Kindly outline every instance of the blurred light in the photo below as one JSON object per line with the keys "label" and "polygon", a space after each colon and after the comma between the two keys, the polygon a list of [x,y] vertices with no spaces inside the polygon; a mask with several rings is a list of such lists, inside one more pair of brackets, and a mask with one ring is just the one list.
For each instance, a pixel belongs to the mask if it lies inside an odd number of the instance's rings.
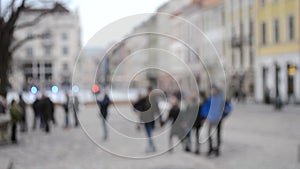
{"label": "blurred light", "polygon": [[100,90],[99,86],[95,84],[95,85],[92,86],[92,90],[94,93],[98,93]]}
{"label": "blurred light", "polygon": [[36,86],[32,86],[30,90],[32,92],[30,93],[36,94],[38,92],[38,88]]}
{"label": "blurred light", "polygon": [[75,92],[79,92],[79,87],[76,85],[72,87],[72,91]]}
{"label": "blurred light", "polygon": [[56,86],[52,86],[51,90],[52,90],[53,93],[58,93],[58,87]]}

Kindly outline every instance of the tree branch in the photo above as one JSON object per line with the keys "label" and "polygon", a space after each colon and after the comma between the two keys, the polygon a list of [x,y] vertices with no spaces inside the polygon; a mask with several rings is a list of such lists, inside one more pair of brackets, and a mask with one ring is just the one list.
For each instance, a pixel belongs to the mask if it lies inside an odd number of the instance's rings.
{"label": "tree branch", "polygon": [[16,0],[12,0],[9,4],[9,5],[6,6],[3,13],[3,16],[1,12],[1,14],[3,18],[8,17],[6,16],[10,14],[8,13],[12,13],[14,11],[15,1]]}
{"label": "tree branch", "polygon": [[45,34],[37,34],[35,35],[29,36],[23,39],[18,41],[14,44],[12,46],[10,49],[11,52],[13,53],[15,51],[27,42],[33,40],[41,38],[44,38],[49,35]]}
{"label": "tree branch", "polygon": [[23,9],[25,9],[25,4],[26,0],[22,0],[21,4],[19,5],[15,11],[11,11],[11,17],[10,15],[9,19],[6,24],[7,28],[10,30],[14,29],[15,24],[17,20],[18,19],[20,14]]}
{"label": "tree branch", "polygon": [[16,29],[21,29],[26,27],[30,27],[35,25],[46,15],[52,12],[52,10],[47,11],[42,13],[34,19],[31,21],[27,22],[17,25],[16,24]]}

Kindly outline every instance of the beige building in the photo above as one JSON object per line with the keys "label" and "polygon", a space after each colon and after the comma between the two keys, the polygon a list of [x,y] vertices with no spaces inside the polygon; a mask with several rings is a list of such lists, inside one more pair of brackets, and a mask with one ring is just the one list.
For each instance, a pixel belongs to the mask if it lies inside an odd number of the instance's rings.
{"label": "beige building", "polygon": [[225,0],[225,14],[225,45],[225,54],[227,62],[226,64],[226,68],[228,75],[228,79],[231,90],[231,94],[236,96],[240,96],[244,94],[253,97],[254,91],[254,68],[255,44],[254,46],[255,38],[254,26],[255,20],[255,15],[254,0]]}

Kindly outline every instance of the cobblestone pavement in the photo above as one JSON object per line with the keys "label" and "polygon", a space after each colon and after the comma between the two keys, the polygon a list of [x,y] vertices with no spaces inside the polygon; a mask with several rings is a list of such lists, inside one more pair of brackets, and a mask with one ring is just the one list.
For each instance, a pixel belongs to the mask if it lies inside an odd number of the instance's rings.
{"label": "cobblestone pavement", "polygon": [[[108,169],[178,169],[293,169],[300,169],[299,153],[300,143],[300,106],[287,106],[280,112],[274,111],[272,106],[248,104],[240,104],[235,106],[234,112],[224,123],[223,144],[220,158],[209,158],[205,156],[207,145],[202,145],[200,155],[195,155],[192,153],[186,153],[182,151],[182,147],[178,145],[172,154],[168,152],[151,158],[141,159],[134,159],[119,157],[103,150],[103,148],[119,155],[131,157],[146,157],[152,154],[145,154],[145,150],[146,140],[143,139],[144,136],[143,127],[141,131],[137,131],[136,126],[132,121],[136,119],[134,114],[128,105],[122,105],[118,106],[119,113],[111,106],[109,120],[109,125],[115,129],[109,128],[110,134],[109,140],[105,142],[102,139],[102,132],[101,123],[97,114],[98,110],[96,106],[90,106],[82,107],[79,117],[84,130],[79,128],[62,129],[64,113],[60,107],[56,109],[57,126],[52,126],[52,130],[50,134],[45,134],[42,130],[30,131],[25,134],[19,134],[19,145],[0,145],[0,161],[4,159],[10,159],[13,163],[14,169]],[[155,136],[160,136],[155,141],[159,153],[167,149],[168,135],[167,126],[162,129],[157,128],[155,132]],[[30,122],[32,112],[28,107],[28,118]],[[136,140],[130,141],[131,138],[140,138]],[[95,141],[93,143],[87,134]],[[205,128],[200,132],[205,132]],[[98,143],[102,148],[99,148]]]}

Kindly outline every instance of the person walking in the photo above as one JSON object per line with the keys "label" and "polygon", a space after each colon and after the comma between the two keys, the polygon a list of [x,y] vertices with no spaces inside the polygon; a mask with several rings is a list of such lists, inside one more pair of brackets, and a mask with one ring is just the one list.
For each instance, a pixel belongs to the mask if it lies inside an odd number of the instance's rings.
{"label": "person walking", "polygon": [[184,136],[184,130],[181,126],[178,120],[177,121],[180,111],[180,106],[179,108],[178,98],[175,96],[170,99],[172,106],[170,110],[167,118],[164,122],[163,125],[167,122],[170,121],[171,123],[171,129],[169,137],[169,152],[172,152],[173,150],[173,139],[176,135],[178,138],[178,139],[182,139]]}
{"label": "person walking", "polygon": [[54,105],[52,101],[51,102],[50,98],[44,95],[43,94],[42,103],[42,114],[45,124],[45,132],[48,133],[50,132],[50,126],[49,121],[53,120],[54,110]]}
{"label": "person walking", "polygon": [[[207,154],[207,156],[214,154],[217,156],[219,156],[220,152],[221,136],[221,128],[222,122],[223,110],[225,103],[225,101],[223,97],[223,94],[220,89],[213,85],[211,88],[211,96],[209,100],[210,104],[210,109],[207,117],[208,123],[208,134],[209,148]],[[215,128],[216,130],[217,140],[214,141],[213,138],[214,140],[213,134],[215,134]],[[216,144],[214,147],[213,142],[216,142]]]}
{"label": "person walking", "polygon": [[35,130],[36,128],[37,122],[39,118],[40,120],[40,128],[44,128],[45,126],[44,121],[42,117],[42,104],[40,96],[41,97],[39,94],[34,102],[33,101],[32,107],[34,112],[33,123],[32,129]]}
{"label": "person walking", "polygon": [[[74,121],[75,122],[74,126],[77,127],[79,126],[78,114],[79,112],[79,100],[77,96],[75,95],[74,94],[73,101],[73,105],[72,103],[73,107],[72,105],[73,109]],[[108,100],[110,103],[109,97]]]}
{"label": "person walking", "polygon": [[190,152],[191,150],[191,131],[193,126],[194,126],[197,119],[199,107],[199,104],[196,96],[191,96],[188,101],[186,109],[183,114],[183,125],[185,133],[185,136],[183,140],[184,146],[184,148],[186,152]]}
{"label": "person walking", "polygon": [[19,103],[20,109],[22,116],[20,123],[21,132],[26,132],[28,128],[27,124],[27,120],[26,116],[27,118],[26,108],[26,104],[23,98],[22,94],[20,94],[19,97]]}
{"label": "person walking", "polygon": [[65,95],[65,99],[66,99],[64,103],[63,102],[63,107],[65,114],[65,122],[64,127],[65,129],[69,128],[69,109],[70,101],[69,96],[66,92]]}
{"label": "person walking", "polygon": [[21,120],[22,120],[21,108],[20,107],[16,102],[15,100],[12,100],[10,108],[11,126],[12,124],[11,129],[11,139],[12,143],[16,144],[17,142],[17,123]]}
{"label": "person walking", "polygon": [[103,130],[103,140],[107,140],[108,138],[108,131],[106,122],[108,114],[108,108],[111,102],[109,97],[107,93],[105,92],[103,97],[104,98],[100,100],[99,98],[97,101],[97,103],[99,107],[100,111],[100,116],[102,120]]}
{"label": "person walking", "polygon": [[155,152],[156,150],[152,137],[153,132],[155,125],[155,116],[159,116],[160,122],[162,126],[162,122],[163,123],[160,115],[160,111],[158,105],[158,93],[155,91],[153,91],[153,93],[150,98],[150,93],[152,92],[152,88],[150,86],[147,91],[147,95],[143,98],[140,101],[141,105],[142,105],[139,111],[140,111],[140,119],[143,124],[144,124],[146,135],[148,140],[148,144],[146,149],[146,153],[148,153]]}
{"label": "person walking", "polygon": [[[205,92],[200,92],[199,95],[201,100],[201,104],[200,102],[199,107],[197,115],[195,122],[193,126],[193,130],[195,130],[195,150],[194,152],[196,155],[200,154],[200,144],[199,140],[200,136],[199,134],[200,130],[204,123],[207,116],[208,110],[209,110],[209,105],[207,105],[208,101],[207,102],[208,98],[206,96]],[[207,108],[208,106],[208,109],[205,108]]]}

